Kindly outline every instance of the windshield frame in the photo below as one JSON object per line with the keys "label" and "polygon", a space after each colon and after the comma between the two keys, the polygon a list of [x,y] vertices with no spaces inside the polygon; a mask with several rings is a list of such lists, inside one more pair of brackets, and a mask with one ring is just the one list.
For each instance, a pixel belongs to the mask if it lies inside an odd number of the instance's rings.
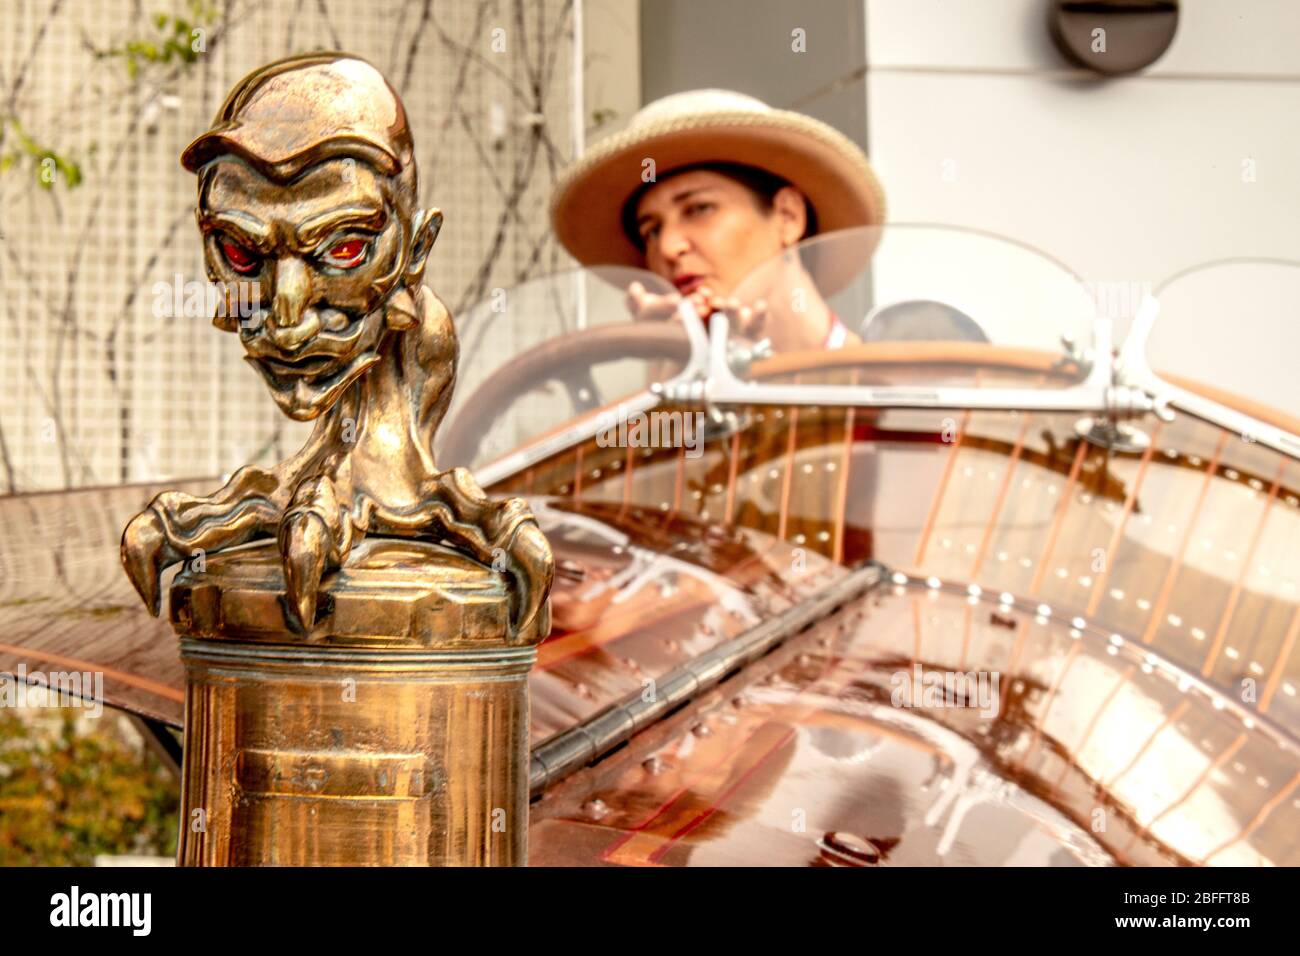
{"label": "windshield frame", "polygon": [[[825,384],[776,384],[741,380],[735,374],[728,359],[729,324],[726,316],[716,312],[711,318],[708,363],[708,400],[717,405],[792,405],[930,409],[1021,410],[1104,412],[1111,380],[1109,364],[1083,359],[1088,372],[1083,382],[1057,389],[1014,387],[829,385]],[[1101,319],[1094,327],[1092,354],[1107,355],[1111,352],[1110,321]],[[700,322],[689,303],[684,303],[681,312],[684,323]],[[1079,358],[1062,349],[1061,359]]]}
{"label": "windshield frame", "polygon": [[[1261,262],[1300,267],[1300,261],[1250,257],[1207,261],[1183,270],[1165,280],[1141,302],[1122,347],[1115,347],[1113,321],[1102,313],[1094,316],[1088,348],[1063,340],[1059,360],[1074,363],[1083,374],[1082,380],[1057,388],[1008,386],[844,385],[817,383],[776,383],[747,380],[737,374],[735,348],[728,317],[719,311],[705,325],[688,298],[679,303],[676,318],[686,331],[690,357],[677,374],[600,408],[592,409],[474,469],[483,485],[493,484],[598,435],[614,407],[622,414],[644,413],[671,404],[700,404],[713,415],[749,406],[831,406],[869,408],[1051,412],[1076,412],[1112,421],[1132,419],[1150,412],[1170,421],[1175,409],[1265,445],[1289,457],[1300,459],[1300,431],[1290,430],[1160,377],[1148,363],[1145,349],[1161,307],[1157,295],[1181,276],[1216,265],[1233,262]],[[905,344],[867,342],[855,349]],[[936,343],[916,341],[923,349]]]}
{"label": "windshield frame", "polygon": [[[1115,363],[1117,379],[1131,389],[1150,396],[1158,413],[1171,407],[1235,433],[1245,440],[1257,442],[1292,458],[1300,459],[1300,430],[1291,430],[1230,406],[1161,376],[1149,363],[1148,345],[1162,308],[1159,295],[1181,278],[1216,266],[1238,264],[1269,264],[1300,268],[1300,261],[1274,257],[1226,257],[1202,262],[1178,271],[1160,283],[1141,303]],[[1287,409],[1277,408],[1277,412],[1288,416]]]}

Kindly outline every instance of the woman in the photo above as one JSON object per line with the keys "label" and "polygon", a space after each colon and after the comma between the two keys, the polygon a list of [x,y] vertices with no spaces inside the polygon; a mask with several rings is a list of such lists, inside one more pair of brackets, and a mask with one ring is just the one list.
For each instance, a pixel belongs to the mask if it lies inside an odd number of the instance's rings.
{"label": "woman", "polygon": [[[568,251],[584,265],[619,264],[649,269],[676,287],[676,292],[656,295],[635,282],[629,289],[629,306],[639,320],[671,318],[683,296],[689,298],[702,318],[724,309],[743,336],[767,336],[777,351],[837,348],[860,340],[832,311],[792,250],[800,240],[835,230],[881,224],[885,213],[884,192],[862,151],[843,134],[803,114],[774,110],[755,98],[724,90],[701,90],[667,96],[640,109],[626,129],[599,142],[561,176],[552,197],[551,216],[557,236]],[[834,291],[822,280],[820,291]]]}

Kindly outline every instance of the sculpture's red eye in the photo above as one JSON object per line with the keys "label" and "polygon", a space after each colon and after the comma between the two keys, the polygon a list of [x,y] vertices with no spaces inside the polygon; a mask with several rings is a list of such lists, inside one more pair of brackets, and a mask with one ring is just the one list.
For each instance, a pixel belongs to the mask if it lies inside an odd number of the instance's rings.
{"label": "sculpture's red eye", "polygon": [[367,243],[361,239],[349,239],[336,244],[327,251],[325,258],[330,265],[340,268],[351,268],[360,263],[364,256],[367,248]]}
{"label": "sculpture's red eye", "polygon": [[221,242],[222,250],[228,262],[235,271],[246,274],[256,270],[260,263],[260,259],[254,252],[231,240],[227,239]]}

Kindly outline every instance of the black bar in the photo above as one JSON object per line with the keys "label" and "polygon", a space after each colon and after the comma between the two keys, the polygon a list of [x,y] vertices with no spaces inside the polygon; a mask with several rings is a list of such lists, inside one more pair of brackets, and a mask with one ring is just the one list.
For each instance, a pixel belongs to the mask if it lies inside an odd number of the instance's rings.
{"label": "black bar", "polygon": [[[422,870],[325,871],[321,870],[40,869],[0,870],[0,911],[13,942],[48,936],[134,943],[132,926],[77,928],[50,925],[62,893],[69,905],[74,884],[84,908],[87,893],[150,893],[149,937],[170,945],[212,942],[208,937],[233,933],[262,949],[271,941],[339,943],[351,937],[380,946],[384,940],[498,946],[503,931],[572,948],[622,947],[665,933],[674,946],[696,941],[703,926],[728,941],[727,953],[744,953],[741,943],[752,936],[755,952],[781,948],[845,943],[864,946],[895,938],[930,947],[1039,948],[1101,937],[1181,946],[1194,937],[1227,947],[1251,938],[1285,939],[1294,908],[1291,872],[1265,869],[914,869],[881,867],[872,870],[718,869]],[[1222,925],[1227,920],[1245,920],[1248,925]]]}

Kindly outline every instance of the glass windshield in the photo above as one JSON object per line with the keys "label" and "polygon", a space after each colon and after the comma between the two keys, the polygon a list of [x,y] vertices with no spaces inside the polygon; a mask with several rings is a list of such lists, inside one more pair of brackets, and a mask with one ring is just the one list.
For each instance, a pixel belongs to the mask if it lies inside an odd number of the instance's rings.
{"label": "glass windshield", "polygon": [[758,379],[774,373],[793,373],[852,364],[867,370],[857,381],[884,384],[1006,385],[1062,387],[1083,379],[1083,370],[1065,364],[1064,336],[1090,346],[1095,309],[1087,287],[1056,259],[1023,244],[974,229],[935,225],[893,224],[829,233],[800,243],[797,256],[784,253],[753,271],[732,293],[742,304],[759,304],[762,316],[747,329],[734,322],[731,334],[736,355],[755,340],[768,339],[774,361],[757,361],[736,369],[737,376]]}
{"label": "glass windshield", "polygon": [[451,407],[438,435],[435,449],[439,467],[481,467],[556,432],[573,421],[595,416],[644,391],[649,383],[672,377],[684,366],[689,349],[682,326],[669,321],[634,321],[628,290],[636,285],[641,302],[652,308],[663,296],[668,320],[676,303],[673,286],[650,272],[627,268],[576,269],[496,291],[454,318],[460,343],[457,382]]}
{"label": "glass windshield", "polygon": [[[1092,344],[1094,305],[1087,289],[1066,267],[1042,252],[1010,240],[966,228],[929,225],[894,225],[835,232],[811,239],[759,267],[733,289],[714,292],[753,308],[750,322],[735,320],[726,342],[710,343],[713,364],[722,363],[742,380],[801,385],[860,385],[873,402],[888,404],[897,396],[888,387],[907,388],[915,400],[918,386],[996,388],[1043,392],[1081,384],[1088,370],[1062,344],[1071,339],[1081,350]],[[692,353],[680,305],[701,300],[687,288],[686,301],[666,279],[646,270],[607,267],[574,270],[497,291],[456,318],[461,354],[456,392],[436,449],[440,467],[469,466],[489,480],[566,446],[591,434],[601,417],[622,419],[658,402],[647,388],[681,373]],[[767,401],[761,387],[745,394],[746,403]],[[710,359],[699,346],[695,355],[702,365]]]}
{"label": "glass windshield", "polygon": [[[1268,259],[1232,259],[1204,264],[1184,271],[1163,282],[1155,292],[1160,309],[1144,344],[1144,355],[1152,371],[1164,381],[1249,415],[1277,421],[1279,414],[1294,420],[1300,417],[1300,377],[1296,372],[1296,357],[1300,352],[1300,262]],[[1295,433],[1299,425],[1287,429]]]}

